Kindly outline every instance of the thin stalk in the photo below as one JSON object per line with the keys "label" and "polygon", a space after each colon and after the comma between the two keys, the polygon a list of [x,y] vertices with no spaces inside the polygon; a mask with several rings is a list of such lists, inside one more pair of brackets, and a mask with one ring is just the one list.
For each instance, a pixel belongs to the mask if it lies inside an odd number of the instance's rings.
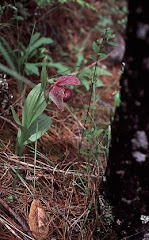
{"label": "thin stalk", "polygon": [[[84,123],[84,127],[82,131],[81,137],[81,141],[79,147],[79,153],[80,153],[82,145],[84,134],[84,133],[86,126],[87,121],[89,114],[91,104],[92,100],[93,97],[93,105],[97,104],[96,103],[96,83],[95,79],[97,67],[99,59],[99,54],[97,54],[96,61],[94,66],[95,66],[94,70],[91,84],[91,88],[89,102],[87,111],[86,116]],[[106,31],[105,34],[103,38],[103,40],[100,47],[100,52],[102,51],[104,44],[106,40]],[[93,116],[93,120],[95,116],[95,110],[93,107],[93,113],[92,111]]]}
{"label": "thin stalk", "polygon": [[98,62],[98,55],[97,57],[95,66],[95,70],[94,71],[92,80],[91,85],[90,95],[89,102],[87,110],[86,117],[84,121],[84,128],[82,130],[81,137],[81,141],[79,147],[79,153],[80,153],[82,145],[84,134],[85,128],[86,130],[86,125],[89,114],[91,104],[93,95],[94,90],[95,92],[94,88],[94,84],[93,79],[94,81],[97,66]]}
{"label": "thin stalk", "polygon": [[[25,52],[25,58],[24,56],[23,62],[24,64],[27,63],[28,59],[28,55],[29,49],[30,51],[32,37],[35,31],[36,21],[35,21],[31,35],[29,44],[27,50],[26,54]],[[23,76],[24,74],[24,68],[23,70]]]}
{"label": "thin stalk", "polygon": [[34,159],[34,180],[33,187],[34,185],[34,190],[35,192],[36,184],[36,168],[37,154],[37,137],[38,127],[38,123],[37,121],[36,132],[36,137],[35,146]]}
{"label": "thin stalk", "polygon": [[23,151],[23,144],[19,144],[18,139],[15,147],[15,154],[18,156],[19,160],[17,165],[17,169],[15,171],[16,176],[15,174],[15,176],[14,187],[16,187],[17,181],[17,177],[18,179],[20,175],[19,174],[19,170],[18,170],[20,166],[20,163],[22,159]]}
{"label": "thin stalk", "polygon": [[76,122],[78,126],[79,132],[79,136],[81,140],[81,133],[83,128],[83,124],[82,126],[81,124],[78,120],[78,119],[73,113],[70,109],[66,103],[65,106],[73,118]]}
{"label": "thin stalk", "polygon": [[[98,58],[97,59],[94,71],[92,80],[93,84],[92,88],[93,94],[92,92],[93,98],[93,106],[95,106],[96,102],[96,79],[95,81],[96,72],[97,68]],[[95,108],[91,109],[93,110],[92,112],[93,116],[92,114],[94,120],[95,116]]]}
{"label": "thin stalk", "polygon": [[[21,71],[20,66],[20,53],[19,45],[20,41],[19,30],[18,18],[16,19],[17,33],[17,43],[18,47],[17,47],[19,50],[17,53],[17,70],[20,75],[20,69]],[[20,94],[23,90],[23,85],[22,81],[19,81],[17,80],[19,92]],[[14,3],[16,7],[16,1],[14,0]]]}
{"label": "thin stalk", "polygon": [[35,84],[31,82],[31,81],[24,77],[20,75],[20,74],[13,70],[0,63],[0,70],[1,70],[6,73],[12,76],[18,80],[18,81],[25,82],[25,83],[33,88],[35,85]]}
{"label": "thin stalk", "polygon": [[10,166],[10,167],[12,170],[20,180],[27,189],[32,196],[33,194],[25,181],[14,167]]}

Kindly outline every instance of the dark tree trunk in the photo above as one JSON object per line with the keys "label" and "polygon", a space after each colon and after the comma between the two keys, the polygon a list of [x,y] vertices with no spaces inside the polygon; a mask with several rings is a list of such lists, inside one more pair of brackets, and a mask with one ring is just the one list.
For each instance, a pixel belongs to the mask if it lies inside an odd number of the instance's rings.
{"label": "dark tree trunk", "polygon": [[112,124],[112,137],[106,173],[106,181],[103,185],[103,195],[109,202],[113,209],[114,222],[112,227],[119,239],[145,240],[149,240],[149,0],[128,0],[128,6],[129,12],[126,33],[125,69],[120,81],[121,89],[121,102],[120,106],[116,111],[115,118]]}

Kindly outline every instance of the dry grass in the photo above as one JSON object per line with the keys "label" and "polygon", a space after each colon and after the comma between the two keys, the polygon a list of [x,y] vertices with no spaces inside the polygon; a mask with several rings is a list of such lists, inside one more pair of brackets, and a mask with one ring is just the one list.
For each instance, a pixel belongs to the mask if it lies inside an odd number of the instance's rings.
{"label": "dry grass", "polygon": [[[33,199],[33,196],[40,198],[48,216],[50,228],[49,237],[54,237],[57,239],[92,239],[93,234],[98,220],[96,196],[101,176],[99,176],[99,170],[97,171],[98,166],[88,165],[80,156],[78,159],[77,151],[73,151],[73,158],[72,156],[72,152],[67,154],[62,161],[57,162],[56,158],[46,160],[47,156],[38,156],[36,168],[36,188],[33,187],[34,175],[34,158],[26,154],[21,161],[11,152],[9,151],[7,146],[7,149],[1,149],[0,153],[1,171],[1,196],[3,200],[7,202],[9,206],[13,208],[16,213],[27,220],[28,218],[29,207]],[[19,178],[16,178],[12,168],[18,171],[19,175],[24,179],[22,183]],[[8,200],[9,196],[13,196],[13,201],[11,204]],[[91,172],[87,174],[85,168],[90,168]],[[59,148],[59,143],[58,145],[54,147]],[[53,164],[47,161],[51,160]],[[25,239],[22,234],[22,239]]]}

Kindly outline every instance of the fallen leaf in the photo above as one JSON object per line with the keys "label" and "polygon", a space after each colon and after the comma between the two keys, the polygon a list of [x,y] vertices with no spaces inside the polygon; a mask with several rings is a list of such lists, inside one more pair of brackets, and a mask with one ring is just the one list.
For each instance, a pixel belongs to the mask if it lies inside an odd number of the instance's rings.
{"label": "fallen leaf", "polygon": [[48,219],[43,208],[41,203],[39,199],[34,199],[31,205],[29,216],[28,222],[29,220],[29,226],[32,233],[36,240],[43,240],[47,237],[49,230],[49,224]]}

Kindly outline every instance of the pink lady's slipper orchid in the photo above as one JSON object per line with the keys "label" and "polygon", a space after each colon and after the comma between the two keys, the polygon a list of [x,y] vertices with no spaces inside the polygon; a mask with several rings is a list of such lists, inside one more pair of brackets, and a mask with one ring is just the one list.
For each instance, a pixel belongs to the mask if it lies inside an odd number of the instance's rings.
{"label": "pink lady's slipper orchid", "polygon": [[47,88],[46,93],[49,92],[49,96],[53,102],[57,105],[57,106],[62,112],[64,109],[64,102],[68,101],[72,96],[72,90],[68,88],[64,87],[67,85],[79,85],[81,84],[78,78],[74,76],[70,75],[66,75],[58,78],[55,84],[51,85]]}

